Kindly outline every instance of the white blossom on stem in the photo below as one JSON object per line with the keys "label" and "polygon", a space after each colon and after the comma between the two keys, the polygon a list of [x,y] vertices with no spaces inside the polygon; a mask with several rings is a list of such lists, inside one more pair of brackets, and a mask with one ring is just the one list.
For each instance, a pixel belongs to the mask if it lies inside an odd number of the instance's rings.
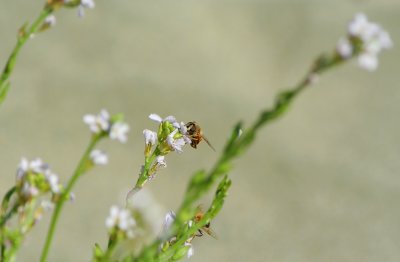
{"label": "white blossom on stem", "polygon": [[110,126],[110,116],[106,109],[102,109],[100,113],[98,115],[94,115],[88,114],[83,117],[83,121],[88,125],[90,129],[93,133],[97,134],[104,131],[106,132],[109,130]]}
{"label": "white blossom on stem", "polygon": [[54,15],[50,15],[46,17],[44,21],[44,23],[51,27],[55,26],[56,24],[56,17]]}
{"label": "white blossom on stem", "polygon": [[[348,26],[348,33],[351,38],[359,39],[361,42],[361,49],[360,54],[358,57],[358,62],[359,66],[369,71],[375,70],[378,66],[378,54],[384,49],[388,49],[392,47],[393,43],[389,34],[379,25],[375,23],[369,21],[365,14],[359,13],[354,16],[353,20],[351,20]],[[345,49],[344,45],[340,48]],[[338,50],[339,54],[344,55]]]}
{"label": "white blossom on stem", "polygon": [[130,238],[134,237],[134,233],[133,230],[136,224],[136,223],[132,216],[130,211],[129,210],[124,208],[120,208],[117,206],[112,206],[110,209],[110,214],[108,218],[106,220],[106,226],[110,231],[116,228],[121,231],[125,232],[128,238]]}
{"label": "white blossom on stem", "polygon": [[95,149],[96,150],[91,151],[90,156],[90,158],[95,165],[104,165],[108,164],[108,158],[107,154],[103,151]]}
{"label": "white blossom on stem", "polygon": [[146,129],[144,131],[143,129],[143,134],[145,138],[145,144],[148,145],[152,145],[156,144],[157,138],[157,133],[153,131]]}
{"label": "white blossom on stem", "polygon": [[111,130],[109,135],[111,139],[120,141],[121,143],[125,143],[127,140],[127,134],[129,131],[129,125],[123,122],[117,122],[112,125]]}
{"label": "white blossom on stem", "polygon": [[94,0],[81,0],[80,3],[80,5],[78,7],[78,16],[82,18],[83,16],[84,18],[84,12],[85,12],[84,10],[85,8],[92,9],[95,7],[95,4]]}
{"label": "white blossom on stem", "polygon": [[194,252],[193,245],[189,242],[185,242],[184,245],[189,247],[188,251],[187,252],[187,258],[189,258],[193,256]]}
{"label": "white blossom on stem", "polygon": [[151,114],[150,113],[149,118],[152,120],[159,123],[166,122],[174,123],[177,122],[175,117],[173,116],[167,116],[167,117],[163,119],[162,117],[157,114]]}
{"label": "white blossom on stem", "polygon": [[174,137],[175,135],[178,131],[178,129],[175,129],[174,131],[170,133],[167,137],[167,142],[168,144],[172,149],[173,150],[179,153],[182,153],[183,151],[182,147],[186,144],[185,139],[181,138],[183,137],[176,139]]}

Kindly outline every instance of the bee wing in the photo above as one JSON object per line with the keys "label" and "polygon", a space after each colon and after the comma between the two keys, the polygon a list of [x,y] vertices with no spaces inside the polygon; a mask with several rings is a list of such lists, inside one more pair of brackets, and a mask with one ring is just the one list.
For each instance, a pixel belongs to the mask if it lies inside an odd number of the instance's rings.
{"label": "bee wing", "polygon": [[219,239],[218,238],[215,232],[210,228],[202,228],[201,230],[205,232],[209,235],[215,239]]}
{"label": "bee wing", "polygon": [[205,136],[203,135],[202,137],[204,140],[214,152],[216,152],[215,148],[214,148]]}

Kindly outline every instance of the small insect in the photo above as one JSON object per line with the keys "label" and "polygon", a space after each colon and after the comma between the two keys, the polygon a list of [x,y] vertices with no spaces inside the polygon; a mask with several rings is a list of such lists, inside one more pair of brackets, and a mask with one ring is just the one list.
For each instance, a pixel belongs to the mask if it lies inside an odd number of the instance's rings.
{"label": "small insect", "polygon": [[189,122],[184,126],[186,126],[188,135],[191,141],[191,144],[190,144],[193,148],[197,148],[197,145],[202,141],[200,140],[204,140],[210,147],[212,149],[215,151],[215,149],[208,140],[202,133],[202,131],[200,127],[196,122],[192,121],[193,122]]}
{"label": "small insect", "polygon": [[[195,236],[200,237],[204,235],[204,232],[216,239],[217,239],[217,237],[215,233],[211,228],[210,226],[210,222],[208,222],[205,226],[198,230],[198,234],[197,232]],[[203,208],[200,204],[197,208],[197,212],[194,217],[194,222],[197,223],[203,218],[204,214]]]}

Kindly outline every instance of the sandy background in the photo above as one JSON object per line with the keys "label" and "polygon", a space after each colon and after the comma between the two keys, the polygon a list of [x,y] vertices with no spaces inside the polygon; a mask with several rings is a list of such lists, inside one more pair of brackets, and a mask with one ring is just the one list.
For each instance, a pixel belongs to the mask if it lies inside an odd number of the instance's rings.
{"label": "sandy background", "polygon": [[[42,157],[64,181],[70,176],[88,141],[89,133],[81,119],[84,114],[97,112],[102,108],[124,113],[132,129],[127,145],[106,141],[99,146],[110,154],[110,165],[96,169],[82,178],[75,190],[76,203],[66,205],[54,242],[49,261],[89,261],[94,241],[105,245],[106,237],[104,222],[111,204],[123,204],[124,195],[135,180],[142,161],[143,142],[142,129],[156,127],[147,117],[150,113],[171,114],[184,121],[197,120],[217,150],[221,150],[230,128],[239,120],[250,123],[261,109],[271,105],[274,93],[299,81],[317,53],[333,48],[338,38],[344,34],[348,20],[358,11],[366,12],[371,20],[379,22],[390,32],[396,47],[380,57],[381,64],[377,72],[370,74],[350,63],[326,74],[316,86],[302,95],[283,119],[262,130],[250,151],[236,162],[231,176],[233,184],[224,209],[212,224],[220,240],[205,237],[195,241],[195,255],[190,261],[400,261],[400,182],[399,139],[400,91],[399,84],[400,2],[396,0],[313,1],[309,0],[205,0],[97,1],[96,9],[87,12],[85,19],[77,19],[75,10],[63,10],[57,14],[57,26],[52,30],[35,38],[23,49],[12,79],[12,88],[7,100],[0,108],[0,195],[13,184],[16,167],[21,157]],[[203,143],[197,151],[188,148],[184,154],[168,156],[168,166],[148,187],[165,210],[177,208],[190,175],[199,168],[210,168],[218,156]],[[15,42],[16,30],[27,20],[33,20],[44,1],[0,0],[0,62],[2,66]],[[37,261],[48,224],[47,216],[26,240],[17,261]]]}

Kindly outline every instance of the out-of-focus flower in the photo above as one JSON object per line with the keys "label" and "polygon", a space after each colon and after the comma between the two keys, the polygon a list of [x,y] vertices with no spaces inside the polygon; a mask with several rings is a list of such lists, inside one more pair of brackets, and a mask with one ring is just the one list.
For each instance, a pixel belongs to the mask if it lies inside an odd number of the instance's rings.
{"label": "out-of-focus flower", "polygon": [[48,165],[39,158],[29,161],[25,158],[22,158],[20,163],[17,169],[16,176],[16,181],[17,187],[19,191],[25,200],[33,198],[41,194],[43,194],[49,191],[55,194],[60,193],[62,185],[59,182],[58,176],[51,171]]}
{"label": "out-of-focus flower", "polygon": [[169,211],[165,216],[163,226],[163,231],[165,231],[165,232],[169,230],[176,217],[176,215],[173,211]]}
{"label": "out-of-focus flower", "polygon": [[187,253],[187,258],[189,258],[193,256],[194,252],[193,245],[189,242],[185,242],[185,243],[184,245],[190,248],[188,249]]}
{"label": "out-of-focus flower", "polygon": [[81,0],[80,3],[80,5],[78,7],[78,16],[80,17],[84,17],[85,12],[84,10],[85,8],[92,9],[95,7],[95,4],[94,0]]}
{"label": "out-of-focus flower", "polygon": [[133,230],[136,225],[136,223],[132,216],[130,211],[129,210],[124,208],[120,208],[117,206],[112,206],[110,209],[110,214],[105,223],[106,223],[106,227],[111,231],[115,229],[116,229],[125,233],[128,238],[133,238],[134,236],[134,232]]}
{"label": "out-of-focus flower", "polygon": [[83,121],[88,125],[90,129],[93,133],[97,134],[104,131],[105,132],[109,131],[110,125],[110,116],[106,109],[102,109],[100,113],[98,115],[94,115],[88,114],[83,117]]}
{"label": "out-of-focus flower", "polygon": [[375,70],[378,66],[378,54],[384,49],[388,49],[392,47],[393,43],[389,34],[379,25],[369,21],[365,14],[359,13],[358,12],[350,22],[347,29],[348,33],[348,38],[341,38],[337,45],[337,52],[343,59],[347,59],[353,56],[355,52],[358,56],[358,62],[359,66],[369,71]]}
{"label": "out-of-focus flower", "polygon": [[51,27],[55,26],[56,24],[56,17],[54,15],[50,15],[46,17],[44,21],[44,23]]}
{"label": "out-of-focus flower", "polygon": [[351,57],[353,52],[353,48],[352,44],[349,40],[348,38],[342,38],[344,37],[340,38],[337,44],[336,49],[338,53],[342,58],[347,59]]}
{"label": "out-of-focus flower", "polygon": [[115,140],[115,139],[121,142],[121,143],[125,143],[127,140],[127,134],[129,131],[129,125],[123,122],[117,122],[112,125],[110,133],[110,138]]}
{"label": "out-of-focus flower", "polygon": [[102,109],[99,114],[96,115],[88,114],[83,117],[83,121],[88,125],[92,133],[97,134],[108,134],[111,139],[120,141],[121,143],[125,143],[127,140],[127,134],[129,131],[129,125],[122,121],[117,119],[123,118],[119,115],[111,117],[106,109]]}
{"label": "out-of-focus flower", "polygon": [[90,158],[95,165],[104,165],[108,164],[108,158],[107,154],[103,151],[95,149],[96,150],[91,151],[90,156]]}

